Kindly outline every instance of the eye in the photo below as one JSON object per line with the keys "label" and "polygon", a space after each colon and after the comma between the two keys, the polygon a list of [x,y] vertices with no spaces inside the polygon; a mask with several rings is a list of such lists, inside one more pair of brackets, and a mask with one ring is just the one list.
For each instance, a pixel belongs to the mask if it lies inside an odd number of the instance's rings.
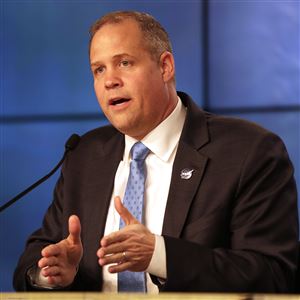
{"label": "eye", "polygon": [[95,74],[100,74],[104,72],[104,67],[102,66],[95,68],[94,71]]}
{"label": "eye", "polygon": [[131,65],[131,63],[127,60],[123,60],[120,62],[120,66],[127,67]]}

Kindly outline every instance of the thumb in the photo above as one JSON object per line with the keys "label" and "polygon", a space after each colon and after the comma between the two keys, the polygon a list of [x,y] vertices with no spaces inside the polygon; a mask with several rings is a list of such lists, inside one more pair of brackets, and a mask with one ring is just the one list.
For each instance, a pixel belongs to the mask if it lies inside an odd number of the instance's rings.
{"label": "thumb", "polygon": [[77,215],[73,215],[69,217],[68,225],[69,227],[69,233],[68,240],[74,244],[81,244],[81,239],[80,235],[81,233],[81,227],[80,220]]}
{"label": "thumb", "polygon": [[115,208],[126,225],[134,224],[138,224],[139,223],[124,205],[122,204],[121,199],[119,196],[116,196],[114,199]]}

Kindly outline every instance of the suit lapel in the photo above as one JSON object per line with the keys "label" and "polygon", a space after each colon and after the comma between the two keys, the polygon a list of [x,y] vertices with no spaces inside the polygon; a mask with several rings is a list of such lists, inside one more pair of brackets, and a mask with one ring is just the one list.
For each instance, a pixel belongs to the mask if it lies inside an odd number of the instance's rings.
{"label": "suit lapel", "polygon": [[[187,115],[186,119],[179,143],[178,148],[173,167],[170,188],[167,203],[162,233],[169,236],[179,237],[187,217],[191,203],[200,183],[205,170],[208,158],[200,153],[199,149],[209,141],[207,127],[204,112],[200,110],[186,94],[178,93],[183,103],[187,108]],[[96,195],[100,195],[102,201],[95,201],[96,205],[95,209],[98,213],[98,220],[102,220],[98,227],[99,231],[103,234],[114,182],[115,173],[122,158],[124,149],[124,136],[118,132],[110,138],[104,145],[98,145],[99,157],[93,162],[99,166],[98,178],[102,178],[99,182]],[[181,173],[184,168],[194,170],[190,179],[181,179]]]}
{"label": "suit lapel", "polygon": [[124,136],[118,133],[117,133],[104,144],[99,146],[99,156],[94,162],[95,165],[98,166],[97,182],[96,186],[97,190],[94,194],[97,199],[94,201],[96,204],[95,212],[97,212],[97,216],[99,227],[99,233],[103,234],[105,226],[107,214],[110,202],[114,184],[114,180],[117,168],[123,156],[124,146]]}
{"label": "suit lapel", "polygon": [[[204,112],[199,109],[186,94],[178,93],[184,105],[187,106],[187,114],[181,137],[179,143],[173,167],[170,187],[164,220],[162,234],[179,238],[195,194],[201,182],[204,173],[208,158],[203,155],[198,150],[209,141],[207,127]],[[191,178],[183,179],[182,172],[185,169],[193,170]]]}
{"label": "suit lapel", "polygon": [[99,130],[99,136],[94,137],[89,146],[89,156],[85,161],[87,165],[84,175],[84,182],[85,186],[83,199],[84,207],[84,215],[85,221],[82,225],[84,252],[85,253],[82,264],[88,272],[88,277],[83,280],[89,280],[88,284],[91,288],[100,289],[102,282],[102,272],[97,261],[96,253],[100,246],[100,241],[103,235],[105,227],[107,214],[113,189],[115,174],[124,151],[124,136],[111,128],[110,130]]}

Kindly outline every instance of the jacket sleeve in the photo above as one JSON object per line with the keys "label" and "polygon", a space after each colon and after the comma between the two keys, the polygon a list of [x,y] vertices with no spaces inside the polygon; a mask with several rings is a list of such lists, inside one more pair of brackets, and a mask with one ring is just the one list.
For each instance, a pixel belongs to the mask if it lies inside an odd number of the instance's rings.
{"label": "jacket sleeve", "polygon": [[63,177],[61,176],[57,183],[54,193],[54,200],[48,209],[45,215],[43,222],[42,227],[36,231],[28,238],[25,249],[19,260],[18,264],[14,273],[13,281],[13,285],[16,291],[20,291],[35,290],[30,284],[27,277],[27,271],[32,267],[36,266],[38,261],[41,257],[41,252],[44,247],[50,244],[56,243],[64,238],[65,219],[63,216],[61,202],[62,195]]}

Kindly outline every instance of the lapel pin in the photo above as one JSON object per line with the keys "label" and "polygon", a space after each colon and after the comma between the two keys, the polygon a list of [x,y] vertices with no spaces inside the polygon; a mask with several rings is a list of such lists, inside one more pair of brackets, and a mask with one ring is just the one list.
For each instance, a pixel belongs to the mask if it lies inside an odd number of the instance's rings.
{"label": "lapel pin", "polygon": [[180,175],[181,179],[185,179],[187,180],[191,178],[192,176],[193,171],[194,173],[194,169],[190,169],[186,168],[182,170]]}

